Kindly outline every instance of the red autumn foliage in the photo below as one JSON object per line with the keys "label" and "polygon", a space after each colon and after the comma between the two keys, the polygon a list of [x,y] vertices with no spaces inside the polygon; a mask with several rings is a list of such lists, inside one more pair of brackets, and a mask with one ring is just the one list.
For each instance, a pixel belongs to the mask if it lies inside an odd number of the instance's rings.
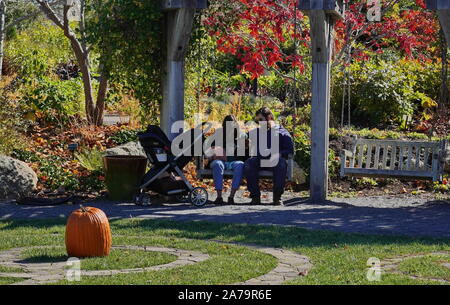
{"label": "red autumn foliage", "polygon": [[[217,47],[219,51],[237,56],[241,62],[240,68],[242,72],[249,73],[253,79],[261,76],[268,69],[275,69],[280,72],[280,66],[298,67],[302,74],[305,68],[304,54],[296,54],[289,46],[295,38],[300,49],[309,46],[310,42],[308,21],[305,14],[296,8],[298,0],[232,0],[226,1],[212,0],[208,16],[204,20],[204,25],[208,28],[210,36],[217,37]],[[432,51],[432,46],[438,37],[439,25],[434,13],[425,10],[424,0],[416,0],[407,8],[398,7],[402,4],[399,0],[383,1],[383,14],[381,22],[367,22],[367,0],[354,0],[348,5],[345,19],[336,22],[335,61],[341,61],[349,48],[353,57],[359,59],[368,59],[368,51],[382,52],[384,48],[392,47],[399,48],[409,57],[427,59]],[[358,47],[353,43],[358,41]]]}

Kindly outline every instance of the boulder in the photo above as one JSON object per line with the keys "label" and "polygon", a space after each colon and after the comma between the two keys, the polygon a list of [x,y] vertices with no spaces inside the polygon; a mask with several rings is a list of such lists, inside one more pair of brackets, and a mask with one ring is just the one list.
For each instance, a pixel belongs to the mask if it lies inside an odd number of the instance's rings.
{"label": "boulder", "polygon": [[144,150],[138,141],[133,141],[113,148],[107,149],[104,153],[105,156],[126,155],[133,156],[146,156]]}
{"label": "boulder", "polygon": [[38,179],[36,174],[26,163],[4,155],[0,155],[0,200],[10,200],[19,199],[28,196],[36,187]]}
{"label": "boulder", "polygon": [[300,185],[301,184],[305,184],[306,182],[306,174],[304,170],[299,166],[297,162],[294,161],[293,164],[293,182]]}

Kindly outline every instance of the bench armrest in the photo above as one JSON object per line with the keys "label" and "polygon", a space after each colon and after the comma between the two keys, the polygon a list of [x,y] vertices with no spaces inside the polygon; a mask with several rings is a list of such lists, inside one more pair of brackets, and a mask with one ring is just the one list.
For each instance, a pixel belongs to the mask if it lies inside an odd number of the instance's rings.
{"label": "bench armrest", "polygon": [[352,158],[354,157],[354,153],[351,151],[344,149],[342,149],[341,154],[341,161],[342,159],[344,163],[346,159],[347,158]]}

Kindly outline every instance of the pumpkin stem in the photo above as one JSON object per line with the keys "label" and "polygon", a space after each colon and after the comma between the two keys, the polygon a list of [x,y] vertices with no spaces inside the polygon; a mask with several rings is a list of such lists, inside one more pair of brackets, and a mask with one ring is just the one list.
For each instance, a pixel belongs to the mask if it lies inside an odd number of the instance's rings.
{"label": "pumpkin stem", "polygon": [[88,212],[88,210],[81,204],[80,203],[80,208],[82,211],[83,212]]}

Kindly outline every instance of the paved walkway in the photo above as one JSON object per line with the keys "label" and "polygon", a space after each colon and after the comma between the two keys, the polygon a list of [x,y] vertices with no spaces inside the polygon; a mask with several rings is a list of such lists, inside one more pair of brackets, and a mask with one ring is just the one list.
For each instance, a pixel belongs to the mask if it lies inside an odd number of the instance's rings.
{"label": "paved walkway", "polygon": [[[450,201],[432,201],[428,199],[409,197],[377,197],[342,199],[333,199],[321,204],[314,204],[303,198],[297,198],[292,194],[286,194],[285,199],[288,206],[278,207],[266,205],[256,206],[237,205],[233,206],[218,206],[208,205],[202,208],[197,208],[184,204],[143,207],[128,203],[115,204],[106,202],[95,202],[88,205],[102,208],[110,218],[120,218],[139,217],[153,219],[167,219],[181,221],[209,221],[225,223],[241,223],[271,225],[286,225],[312,229],[316,229],[374,234],[386,234],[441,237],[450,238]],[[64,217],[69,215],[76,207],[71,205],[48,207],[19,206],[11,204],[0,204],[0,219],[14,219],[23,218],[30,219]]]}

